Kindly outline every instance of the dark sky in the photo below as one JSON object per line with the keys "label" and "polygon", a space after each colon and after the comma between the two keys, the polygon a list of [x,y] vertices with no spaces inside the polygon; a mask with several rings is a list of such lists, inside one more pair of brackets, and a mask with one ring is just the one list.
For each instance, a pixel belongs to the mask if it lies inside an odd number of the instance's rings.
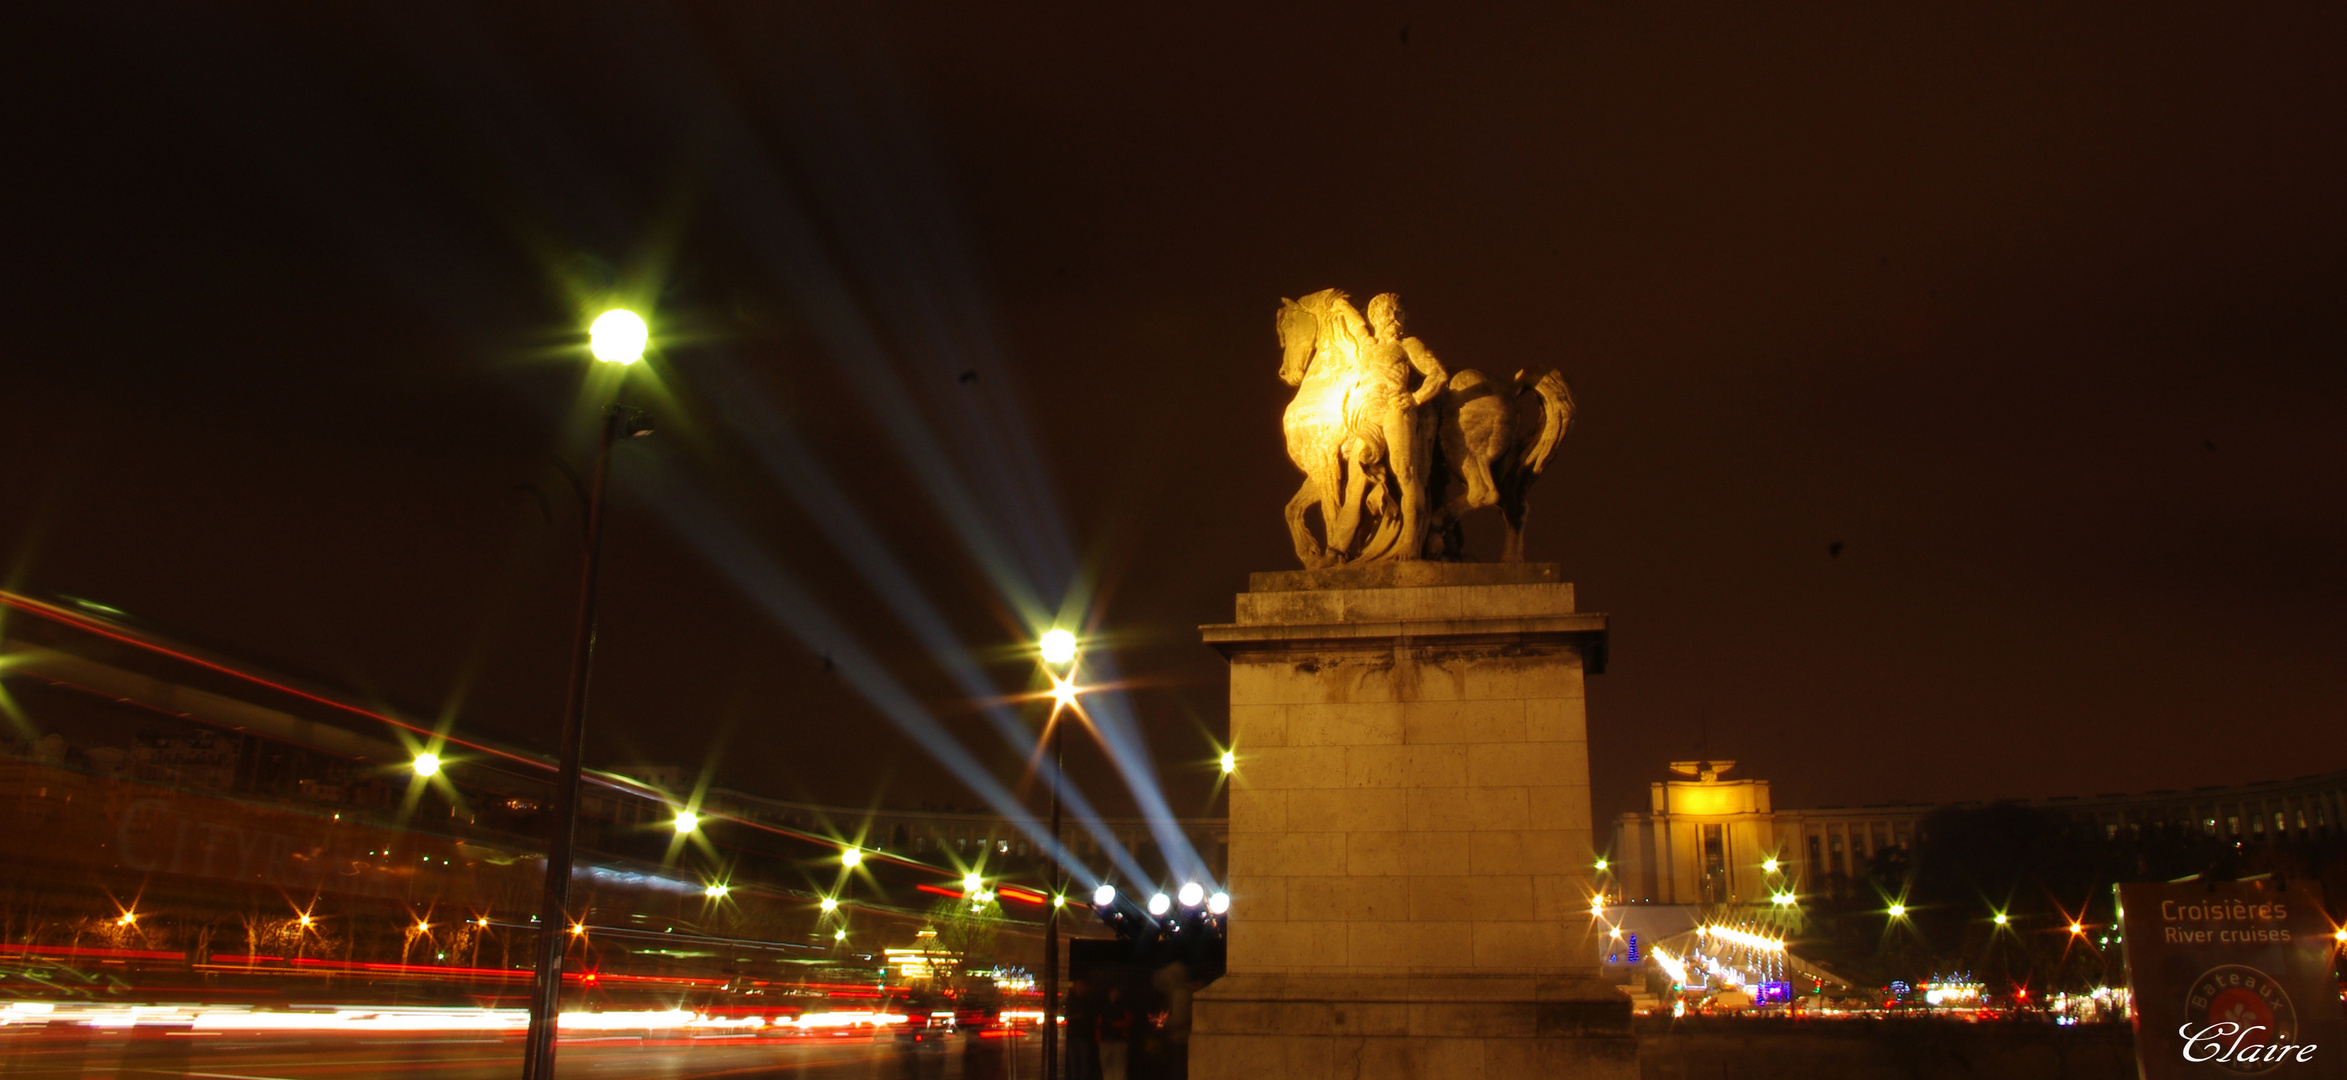
{"label": "dark sky", "polygon": [[[1543,5],[1466,17],[1451,6],[193,4],[35,6],[6,35],[5,442],[0,531],[11,588],[96,599],[182,637],[514,742],[549,744],[559,710],[577,502],[560,469],[589,459],[584,321],[614,297],[651,311],[662,349],[626,391],[662,429],[621,454],[590,758],[713,761],[728,784],[839,803],[976,801],[885,714],[917,705],[1006,781],[1019,761],[969,703],[971,680],[1025,687],[1014,645],[1067,596],[1087,598],[1176,810],[1207,808],[1225,687],[1194,627],[1226,619],[1247,572],[1293,565],[1278,511],[1298,479],[1280,447],[1276,301],[1326,287],[1403,294],[1418,332],[1454,367],[1560,366],[1583,412],[1535,494],[1529,545],[1613,618],[1613,668],[1590,687],[1597,811],[1632,809],[1672,757],[1737,757],[1787,805],[2091,793],[2248,781],[2346,767],[2347,535],[2340,17],[2331,5],[1794,5],[1795,11]],[[1079,755],[1080,780],[1107,805],[1131,805],[1097,755]]]}

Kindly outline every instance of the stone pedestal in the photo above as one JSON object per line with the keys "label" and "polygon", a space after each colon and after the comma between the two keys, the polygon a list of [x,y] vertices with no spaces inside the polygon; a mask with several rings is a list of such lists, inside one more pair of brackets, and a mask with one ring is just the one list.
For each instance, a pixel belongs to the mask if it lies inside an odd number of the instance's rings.
{"label": "stone pedestal", "polygon": [[1196,998],[1190,1072],[1195,1080],[1273,1077],[1636,1077],[1627,998],[1595,978],[1602,925],[1592,915],[1592,840],[1583,677],[1604,667],[1605,616],[1574,612],[1573,592],[1552,564],[1405,564],[1254,575],[1233,623],[1201,628],[1231,663],[1231,734],[1239,765],[1230,789],[1228,974]]}

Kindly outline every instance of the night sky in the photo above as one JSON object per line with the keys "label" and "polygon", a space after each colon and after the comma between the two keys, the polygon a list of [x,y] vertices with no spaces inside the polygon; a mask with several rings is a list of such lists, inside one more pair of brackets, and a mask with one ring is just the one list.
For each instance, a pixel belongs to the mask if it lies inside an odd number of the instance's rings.
{"label": "night sky", "polygon": [[[1317,288],[1402,294],[1415,332],[1455,368],[1561,367],[1582,414],[1533,495],[1529,557],[1561,563],[1586,609],[1612,613],[1612,668],[1589,686],[1596,810],[1637,809],[1670,758],[1735,757],[1786,806],[2086,794],[2252,781],[2347,767],[2347,459],[2341,18],[2333,5],[1795,5],[1798,11],[1542,5],[1469,17],[1431,6],[544,4],[110,5],[33,5],[0,44],[8,102],[1,548],[10,589],[99,600],[164,633],[489,737],[546,748],[559,721],[579,505],[569,480],[592,456],[584,322],[612,301],[648,311],[660,351],[624,391],[660,428],[619,454],[589,763],[711,762],[723,784],[844,805],[978,802],[886,714],[913,702],[1009,784],[1021,760],[971,703],[971,677],[1007,693],[1030,684],[1017,646],[1072,596],[1087,610],[1176,811],[1212,811],[1224,668],[1195,627],[1227,619],[1248,572],[1294,566],[1279,510],[1300,479],[1282,452],[1274,308]],[[1133,805],[1097,753],[1078,752],[1078,780],[1108,808]]]}

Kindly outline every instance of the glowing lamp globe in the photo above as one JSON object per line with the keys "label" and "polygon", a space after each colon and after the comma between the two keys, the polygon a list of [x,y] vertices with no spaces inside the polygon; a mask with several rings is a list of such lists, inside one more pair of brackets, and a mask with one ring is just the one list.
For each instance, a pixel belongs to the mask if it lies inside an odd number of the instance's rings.
{"label": "glowing lamp globe", "polygon": [[1077,645],[1075,637],[1068,629],[1054,628],[1042,635],[1039,644],[1041,657],[1047,662],[1054,664],[1065,664],[1070,662],[1076,657]]}
{"label": "glowing lamp globe", "polygon": [[427,752],[417,754],[412,764],[413,770],[418,777],[430,777],[435,775],[439,772],[441,765],[441,760],[437,754]]}
{"label": "glowing lamp globe", "polygon": [[965,891],[974,893],[980,890],[982,883],[982,878],[978,873],[972,872],[965,875],[961,881]]}
{"label": "glowing lamp globe", "polygon": [[1100,907],[1107,907],[1115,903],[1117,896],[1117,892],[1113,886],[1108,884],[1103,884],[1097,887],[1093,895],[1094,905]]}
{"label": "glowing lamp globe", "polygon": [[1163,916],[1171,908],[1171,899],[1165,894],[1160,892],[1153,895],[1148,902],[1148,912],[1154,916]]}
{"label": "glowing lamp globe", "polygon": [[632,364],[640,359],[648,340],[648,327],[639,316],[625,309],[612,309],[599,316],[590,326],[591,351],[597,360],[622,365]]}
{"label": "glowing lamp globe", "polygon": [[858,866],[864,860],[860,849],[854,848],[847,848],[842,852],[841,861],[844,866],[852,868]]}
{"label": "glowing lamp globe", "polygon": [[700,820],[700,816],[689,810],[677,812],[673,821],[674,831],[680,835],[690,833],[696,829]]}
{"label": "glowing lamp globe", "polygon": [[1202,903],[1205,895],[1203,887],[1195,882],[1188,882],[1180,887],[1177,895],[1182,907],[1195,907]]}

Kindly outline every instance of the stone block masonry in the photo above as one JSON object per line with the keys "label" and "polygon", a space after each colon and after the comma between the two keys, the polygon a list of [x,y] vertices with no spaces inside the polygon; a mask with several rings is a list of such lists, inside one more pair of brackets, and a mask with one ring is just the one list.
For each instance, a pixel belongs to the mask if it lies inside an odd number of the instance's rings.
{"label": "stone block masonry", "polygon": [[1574,611],[1573,591],[1550,564],[1390,563],[1255,576],[1233,623],[1202,628],[1231,664],[1231,738],[1239,766],[1232,780],[1228,882],[1233,901],[1227,975],[1197,1000],[1193,1076],[1635,1076],[1627,999],[1594,978],[1602,923],[1590,914],[1593,883],[1584,679],[1605,664],[1605,616]]}

